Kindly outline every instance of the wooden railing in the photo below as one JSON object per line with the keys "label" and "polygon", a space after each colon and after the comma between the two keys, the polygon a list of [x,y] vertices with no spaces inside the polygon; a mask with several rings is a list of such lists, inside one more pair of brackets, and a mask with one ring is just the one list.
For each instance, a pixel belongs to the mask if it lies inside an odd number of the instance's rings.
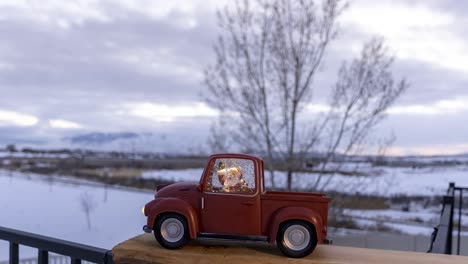
{"label": "wooden railing", "polygon": [[449,254],[453,254],[452,245],[453,241],[454,219],[455,202],[456,198],[456,192],[458,192],[458,208],[457,241],[457,249],[456,254],[459,255],[460,254],[461,234],[461,223],[463,204],[463,192],[468,190],[468,187],[463,187],[455,186],[455,183],[450,183],[447,192],[447,194],[443,196],[442,201],[442,208],[440,220],[440,224],[434,228],[431,241],[431,245],[428,251],[430,253]]}
{"label": "wooden railing", "polygon": [[50,252],[69,257],[71,263],[76,264],[80,264],[83,260],[94,263],[103,264],[113,264],[112,252],[109,250],[90,246],[40,235],[3,227],[0,227],[0,240],[4,240],[9,242],[9,264],[19,264],[19,245],[22,245],[37,248],[38,251],[37,264],[49,264],[49,252]]}
{"label": "wooden railing", "polygon": [[[71,264],[72,262],[70,258],[70,257],[58,255],[49,255],[49,264]],[[18,262],[18,264],[38,264],[38,259],[34,257],[35,258],[20,258]],[[0,261],[0,264],[10,264],[10,260],[6,260],[8,261]],[[80,263],[85,264],[91,264],[92,262],[83,261]]]}

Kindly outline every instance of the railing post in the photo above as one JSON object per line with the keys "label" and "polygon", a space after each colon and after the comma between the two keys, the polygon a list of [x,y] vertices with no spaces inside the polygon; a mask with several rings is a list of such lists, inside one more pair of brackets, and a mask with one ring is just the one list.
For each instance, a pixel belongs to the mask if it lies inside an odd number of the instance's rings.
{"label": "railing post", "polygon": [[448,195],[452,197],[449,199],[450,207],[450,219],[448,225],[448,234],[446,248],[446,254],[452,254],[453,234],[453,220],[455,201],[455,183],[450,181],[449,186],[449,191]]}
{"label": "railing post", "polygon": [[81,264],[82,263],[80,259],[75,258],[71,258],[71,262],[69,263],[74,264]]}
{"label": "railing post", "polygon": [[445,254],[452,254],[452,248],[453,238],[452,234],[453,230],[453,219],[454,203],[454,199],[453,192],[451,196],[445,196],[443,197],[444,203],[445,204],[450,206],[449,210],[450,210],[449,216],[449,220],[447,224],[447,237],[445,250]]}
{"label": "railing post", "polygon": [[19,245],[16,243],[10,242],[9,245],[9,264],[18,264],[19,262]]}
{"label": "railing post", "polygon": [[107,253],[106,251],[104,262],[106,264],[114,264],[112,253],[112,251],[108,251]]}
{"label": "railing post", "polygon": [[445,254],[452,254],[454,242],[453,240],[454,218],[455,205],[455,201],[456,191],[459,191],[458,204],[458,225],[457,232],[458,230],[457,241],[457,254],[461,253],[460,252],[460,234],[462,225],[461,216],[462,218],[463,196],[463,191],[468,189],[468,187],[456,187],[454,183],[449,183],[449,187],[445,196],[443,196],[442,203],[442,209],[441,213],[440,224],[435,228],[432,236],[431,237],[431,243],[428,252],[434,253]]}
{"label": "railing post", "polygon": [[40,249],[38,251],[38,264],[48,264],[49,260],[48,251],[47,251]]}
{"label": "railing post", "polygon": [[461,223],[462,211],[463,193],[463,189],[459,189],[459,208],[458,223],[457,246],[457,255],[460,255],[460,242],[461,236],[460,238],[461,232]]}

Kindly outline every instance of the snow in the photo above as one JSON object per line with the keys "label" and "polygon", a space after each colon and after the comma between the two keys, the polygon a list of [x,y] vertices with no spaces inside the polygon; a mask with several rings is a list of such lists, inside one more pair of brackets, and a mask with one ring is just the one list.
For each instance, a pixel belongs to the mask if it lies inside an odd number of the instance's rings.
{"label": "snow", "polygon": [[177,182],[199,182],[200,179],[203,172],[203,168],[196,168],[194,169],[171,170],[164,169],[160,170],[148,170],[143,172],[141,177],[145,179],[163,179],[172,181]]}
{"label": "snow", "polygon": [[440,212],[435,212],[431,210],[427,210],[422,212],[406,212],[388,209],[389,210],[366,210],[344,209],[343,214],[350,217],[360,226],[371,226],[382,225],[390,228],[402,233],[414,235],[430,235],[433,229],[433,227],[437,225],[440,217]]}
{"label": "snow", "polygon": [[396,223],[385,223],[385,226],[387,226],[393,229],[406,234],[415,235],[425,235],[429,236],[433,232],[434,228],[433,227],[425,226],[411,225],[400,223],[402,224]]}
{"label": "snow", "polygon": [[[0,170],[0,225],[6,227],[53,237],[109,249],[118,243],[129,238],[142,233],[142,227],[147,219],[141,214],[141,208],[153,198],[153,194],[146,192],[136,192],[132,190],[123,190],[86,185],[78,182],[68,184],[61,182],[54,182],[52,178],[29,174],[13,173]],[[95,208],[90,214],[91,224],[91,230],[87,228],[86,217],[81,206],[81,197],[86,194],[90,196]],[[8,243],[0,243],[0,261],[8,257]],[[38,253],[32,249],[22,248],[21,257],[29,257],[34,256]]]}
{"label": "snow", "polygon": [[380,228],[384,227],[388,227],[404,234],[413,235],[424,235],[429,237],[433,231],[433,227],[421,225],[411,225],[403,223],[398,223],[384,222],[376,223],[375,221],[363,219],[356,219],[355,221],[358,225],[363,227],[368,228],[375,226],[380,225]]}
{"label": "snow", "polygon": [[[455,182],[457,186],[468,186],[468,166],[461,166],[441,167],[413,168],[391,167],[374,167],[364,166],[366,170],[365,176],[351,176],[336,174],[322,176],[318,185],[323,191],[335,191],[353,194],[355,193],[385,196],[404,195],[441,195],[445,193],[448,187],[449,182]],[[198,182],[204,169],[200,168],[198,169],[170,170],[155,170],[143,172],[142,177],[147,179],[150,178],[156,178],[175,181],[183,181]],[[297,173],[293,175],[293,187],[301,189],[311,189],[320,176],[315,173]],[[286,185],[286,172],[275,171],[275,185],[280,187]],[[271,182],[269,173],[265,171],[265,183],[267,187],[271,187]],[[349,168],[352,165],[345,165]]]}
{"label": "snow", "polygon": [[[404,168],[392,168],[386,167],[376,170],[367,172],[369,176],[364,176],[324,175],[321,180],[318,186],[325,191],[338,191],[352,194],[355,193],[380,195],[381,196],[406,195],[441,195],[447,190],[449,182],[456,182],[457,185],[463,186],[468,185],[468,168],[465,166],[455,166],[457,167],[437,168],[432,167],[420,169]],[[313,187],[319,175],[310,173],[299,173],[294,176],[293,181],[297,185],[294,187],[302,187],[300,186]],[[286,177],[285,173],[279,172],[279,176],[276,185],[284,185]]]}
{"label": "snow", "polygon": [[385,158],[389,161],[399,161],[414,162],[426,164],[432,164],[437,162],[439,163],[450,162],[467,163],[468,161],[468,155],[464,154],[466,155],[452,155],[430,156],[411,156],[391,157],[387,157]]}
{"label": "snow", "polygon": [[[419,211],[410,211],[408,212],[389,209],[383,210],[363,210],[349,209],[345,209],[343,214],[349,216],[356,218],[369,218],[386,221],[411,221],[415,222],[420,221],[435,223],[439,222],[440,215],[440,211],[436,212],[432,210]],[[466,220],[462,223],[468,224],[468,219],[461,219]]]}
{"label": "snow", "polygon": [[16,152],[10,152],[0,151],[0,158],[48,158],[53,159],[51,158],[64,159],[68,158],[71,156],[69,154],[61,153],[42,153],[38,154],[34,153]]}
{"label": "snow", "polygon": [[[361,168],[365,168],[368,176],[362,176],[324,175],[322,182],[330,178],[330,182],[325,188],[325,192],[330,190],[351,193],[372,194],[382,196],[390,196],[403,194],[410,195],[441,195],[446,192],[449,182],[455,182],[460,186],[468,186],[468,166],[413,168],[373,167],[365,162]],[[428,236],[432,233],[433,227],[438,224],[440,216],[440,208],[429,208],[425,209],[417,205],[412,205],[411,211],[407,212],[395,209],[381,210],[357,210],[345,209],[343,213],[350,217],[362,226],[374,226],[379,223],[403,233],[414,235],[422,234]],[[144,178],[157,178],[175,181],[198,181],[204,169],[172,170],[153,170],[142,173]],[[309,173],[296,173],[293,178],[294,187],[309,188],[317,178],[317,174]],[[277,186],[285,186],[286,172],[275,171],[275,182]],[[266,172],[266,182],[267,188],[271,186],[269,174]],[[468,225],[468,218],[462,218],[464,226]],[[352,168],[352,164],[347,164],[343,167]]]}
{"label": "snow", "polygon": [[[101,184],[75,180],[70,184],[70,178],[60,177],[51,177],[0,170],[0,226],[8,227],[109,249],[121,241],[142,233],[141,229],[146,219],[141,213],[141,207],[153,198],[153,193],[124,189],[106,188]],[[330,190],[349,193],[374,194],[384,196],[390,196],[402,194],[411,195],[441,195],[445,193],[449,182],[455,182],[457,186],[468,186],[468,166],[464,165],[446,167],[430,166],[422,168],[387,167],[373,167],[366,163],[359,169],[365,169],[363,176],[324,175],[319,185],[326,192]],[[417,218],[430,223],[438,221],[439,211],[432,209],[428,210],[414,210],[410,212],[404,212],[393,209],[387,210],[345,210],[345,214],[355,217],[357,223],[363,225],[375,225],[378,220],[390,227],[409,234],[431,234],[432,226],[415,223],[404,223],[404,221],[413,221]],[[152,170],[143,172],[142,177],[147,179],[158,178],[177,182],[181,181],[198,182],[204,168],[179,170]],[[294,188],[308,188],[313,187],[319,176],[313,173],[296,173],[293,178]],[[87,228],[86,216],[81,207],[81,198],[86,195],[90,196],[96,209],[91,212],[91,230]],[[284,187],[286,180],[286,172],[276,171],[275,184]],[[8,243],[0,243],[0,262],[7,257]],[[21,248],[23,258],[37,255],[35,250]],[[266,185],[271,186],[270,175],[266,172]],[[463,225],[468,225],[468,219],[463,218]],[[345,164],[345,168],[352,168],[352,164]]]}

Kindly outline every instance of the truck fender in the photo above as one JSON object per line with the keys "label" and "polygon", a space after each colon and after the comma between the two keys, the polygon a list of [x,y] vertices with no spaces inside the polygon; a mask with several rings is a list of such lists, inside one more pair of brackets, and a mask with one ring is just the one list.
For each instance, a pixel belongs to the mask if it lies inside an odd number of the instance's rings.
{"label": "truck fender", "polygon": [[199,225],[198,218],[197,214],[195,210],[190,204],[185,201],[181,199],[172,197],[166,198],[157,198],[150,202],[146,208],[148,217],[147,221],[147,225],[150,229],[154,229],[155,220],[156,220],[158,216],[164,213],[176,213],[184,216],[187,221],[188,226],[189,230],[189,234],[191,239],[195,239],[199,230]]}
{"label": "truck fender", "polygon": [[279,209],[273,216],[270,222],[269,229],[269,243],[273,244],[276,241],[277,233],[281,224],[289,220],[301,220],[309,223],[313,225],[316,231],[317,239],[320,244],[324,239],[322,230],[323,226],[322,219],[318,213],[311,209],[303,207],[284,207],[286,208]]}

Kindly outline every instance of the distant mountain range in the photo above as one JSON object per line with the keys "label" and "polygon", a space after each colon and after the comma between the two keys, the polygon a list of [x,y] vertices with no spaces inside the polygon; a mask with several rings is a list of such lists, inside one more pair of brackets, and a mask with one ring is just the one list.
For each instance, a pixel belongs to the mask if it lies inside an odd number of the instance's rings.
{"label": "distant mountain range", "polygon": [[[187,135],[186,131],[171,131],[167,133],[155,132],[137,132],[122,131],[118,132],[89,132],[81,134],[70,135],[59,137],[54,140],[43,140],[39,142],[31,142],[31,140],[26,142],[18,141],[4,144],[4,145],[13,144],[19,149],[23,148],[48,149],[84,149],[96,151],[112,151],[132,153],[153,153],[203,155],[210,154],[211,151],[205,135],[193,133]],[[453,159],[458,160],[468,160],[468,153],[462,153],[457,155],[443,155],[423,156],[415,155],[386,157],[387,161],[399,162],[404,159],[408,161],[429,160],[442,162]],[[354,160],[367,160],[377,158],[374,156],[363,155],[353,157]],[[315,152],[309,152],[307,158],[319,158],[323,156],[323,153]],[[338,158],[348,159],[350,158],[337,154]],[[275,153],[274,156],[279,156],[279,153]],[[259,155],[265,156],[260,153]]]}
{"label": "distant mountain range", "polygon": [[89,132],[91,133],[80,134],[71,136],[63,137],[58,145],[65,148],[78,149],[80,148],[101,151],[136,152],[152,152],[174,154],[183,154],[181,153],[195,154],[206,153],[208,149],[205,138],[201,138],[196,136],[190,136],[173,133],[170,134],[146,132],[142,133],[128,132]]}
{"label": "distant mountain range", "polygon": [[94,132],[90,133],[63,138],[65,139],[63,140],[72,144],[87,145],[93,145],[95,144],[100,145],[109,143],[124,139],[125,140],[137,139],[139,136],[137,133],[129,132],[104,133],[100,132]]}

